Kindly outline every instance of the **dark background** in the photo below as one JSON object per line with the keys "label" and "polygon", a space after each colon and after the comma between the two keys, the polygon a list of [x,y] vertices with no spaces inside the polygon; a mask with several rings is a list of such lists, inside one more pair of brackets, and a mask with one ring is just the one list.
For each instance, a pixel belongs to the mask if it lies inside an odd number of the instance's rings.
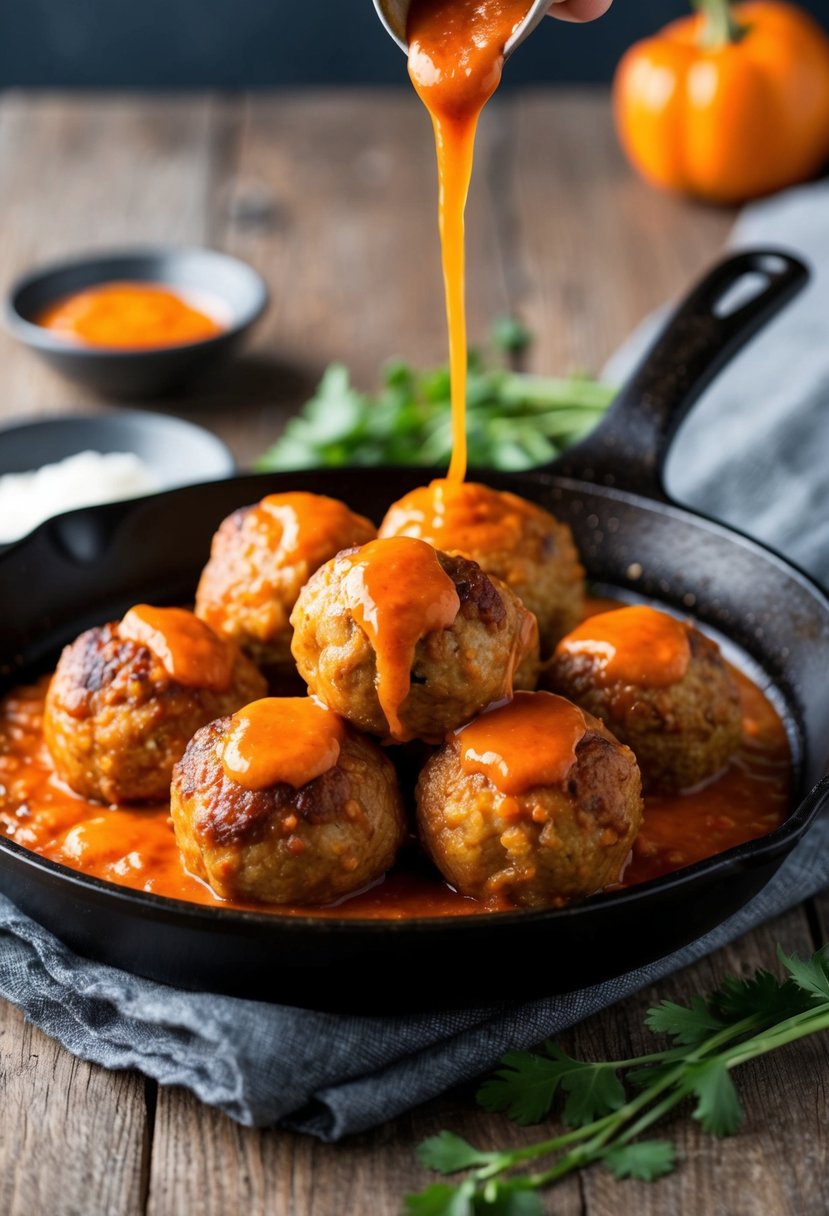
{"label": "dark background", "polygon": [[[333,83],[401,83],[405,76],[402,55],[380,27],[370,0],[0,0],[0,86],[206,87],[230,88]],[[611,13],[588,29],[549,22],[521,48],[511,63],[504,83],[593,82],[608,80],[624,47],[689,9],[689,0],[616,0]],[[800,0],[829,29],[828,0]]]}

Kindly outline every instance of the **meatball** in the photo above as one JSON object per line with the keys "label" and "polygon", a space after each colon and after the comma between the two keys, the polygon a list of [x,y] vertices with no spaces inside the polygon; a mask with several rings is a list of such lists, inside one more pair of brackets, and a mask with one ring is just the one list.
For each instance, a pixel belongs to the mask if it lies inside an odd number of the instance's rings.
{"label": "meatball", "polygon": [[312,693],[363,731],[402,742],[416,738],[435,743],[490,704],[511,697],[517,669],[526,673],[537,653],[536,620],[505,585],[487,576],[476,563],[461,556],[449,556],[414,538],[392,538],[342,553],[315,574],[300,594],[291,621],[294,629],[293,652],[298,668]]}
{"label": "meatball", "polygon": [[[366,886],[390,868],[405,834],[404,812],[394,768],[374,742],[356,733],[335,715],[306,698],[308,713],[333,718],[339,729],[326,761],[307,769],[307,756],[297,769],[295,754],[281,772],[281,745],[290,751],[298,734],[292,698],[270,698],[241,712],[265,711],[273,723],[263,778],[244,785],[247,774],[228,765],[228,744],[234,734],[234,719],[225,717],[198,730],[175,769],[171,794],[171,809],[178,844],[188,871],[205,880],[221,898],[281,904],[328,904]],[[320,740],[323,753],[332,740],[330,735]],[[276,779],[288,773],[296,784]]]}
{"label": "meatball", "polygon": [[213,539],[210,558],[202,574],[196,597],[196,613],[218,633],[235,641],[257,663],[275,668],[280,675],[291,666],[289,617],[301,589],[316,570],[343,549],[366,543],[377,535],[374,525],[339,501],[323,496],[299,492],[269,495],[258,504],[238,510],[223,521]]}
{"label": "meatball", "polygon": [[105,803],[159,801],[168,797],[172,769],[196,730],[219,715],[230,713],[266,692],[266,681],[254,665],[231,644],[221,639],[191,613],[176,609],[148,609],[141,605],[120,621],[89,629],[64,649],[47,693],[43,732],[58,776],[79,794]]}
{"label": "meatball", "polygon": [[510,587],[537,617],[542,655],[549,655],[560,638],[577,624],[583,612],[584,573],[569,527],[541,507],[511,493],[497,491],[479,484],[438,480],[407,495],[390,508],[380,526],[380,537],[405,535],[422,539],[445,552],[460,553],[476,561],[487,574],[497,577]]}
{"label": "meatball", "polygon": [[519,693],[511,704],[487,713],[453,736],[425,766],[416,788],[418,825],[425,847],[447,881],[464,895],[491,902],[506,900],[521,907],[555,907],[596,892],[620,879],[642,819],[641,779],[632,750],[618,742],[602,723],[559,696],[543,693]]}
{"label": "meatball", "polygon": [[740,744],[742,723],[739,690],[716,644],[691,624],[646,606],[633,606],[590,617],[560,643],[543,677],[545,686],[565,696],[599,718],[636,753],[647,792],[674,793],[695,787],[723,771]]}

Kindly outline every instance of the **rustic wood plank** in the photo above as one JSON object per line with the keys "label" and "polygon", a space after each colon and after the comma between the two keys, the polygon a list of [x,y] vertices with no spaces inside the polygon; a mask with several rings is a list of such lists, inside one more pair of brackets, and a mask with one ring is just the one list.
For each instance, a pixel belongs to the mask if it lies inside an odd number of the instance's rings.
{"label": "rustic wood plank", "polygon": [[[751,1063],[734,1074],[745,1112],[745,1122],[737,1137],[719,1141],[702,1132],[685,1107],[662,1130],[676,1145],[680,1165],[674,1174],[651,1185],[630,1181],[620,1184],[606,1171],[595,1169],[584,1175],[585,1216],[618,1216],[621,1204],[639,1216],[660,1216],[675,1212],[702,1213],[709,1216],[822,1216],[826,1211],[825,1181],[829,1173],[829,1142],[825,1131],[829,1117],[829,1039],[817,1036]],[[579,1027],[570,1039],[574,1052],[589,1058],[617,1058],[653,1049],[653,1038],[642,1024],[647,1007],[662,999],[687,1000],[693,992],[707,993],[729,972],[747,975],[759,967],[776,970],[775,945],[807,956],[814,946],[804,909],[797,909],[748,935],[702,962]]]}
{"label": "rustic wood plank", "polygon": [[562,373],[579,370],[597,371],[642,318],[684,290],[715,257],[733,222],[734,212],[705,207],[658,192],[640,181],[624,161],[616,139],[606,95],[595,90],[532,92],[520,95],[510,109],[511,134],[508,159],[502,171],[513,194],[510,206],[515,265],[510,278],[513,304],[537,336],[532,363],[540,371]]}
{"label": "rustic wood plank", "polygon": [[0,1211],[5,1216],[99,1216],[138,1216],[143,1213],[149,1153],[148,1126],[144,1082],[134,1074],[110,1073],[72,1057],[56,1043],[25,1022],[20,1011],[0,1001]]}
{"label": "rustic wood plank", "polygon": [[[371,1216],[400,1216],[403,1196],[435,1180],[416,1162],[415,1145],[447,1126],[486,1148],[517,1146],[532,1141],[538,1129],[521,1129],[501,1118],[490,1117],[475,1108],[471,1092],[455,1093],[424,1106],[372,1132],[330,1146],[307,1137],[276,1130],[254,1131],[240,1127],[219,1113],[203,1108],[186,1090],[160,1090],[147,1216],[167,1216],[199,1210],[200,1216],[337,1216],[347,1213],[371,1212]],[[582,1216],[578,1180],[568,1180],[556,1194],[556,1216]]]}
{"label": "rustic wood plank", "polygon": [[[357,1209],[370,1194],[373,1214],[398,1216],[402,1194],[427,1184],[431,1176],[415,1163],[414,1145],[445,1126],[484,1148],[517,1145],[555,1133],[555,1122],[524,1130],[474,1109],[472,1090],[433,1102],[373,1132],[331,1146],[281,1131],[250,1131],[203,1107],[183,1090],[160,1091],[148,1216],[164,1216],[191,1209],[198,1199],[205,1215],[242,1212],[257,1216],[275,1210],[287,1216],[332,1216]],[[721,1142],[703,1134],[685,1110],[661,1131],[676,1143],[681,1163],[675,1175],[652,1185],[619,1183],[597,1168],[546,1196],[548,1211],[583,1216],[617,1216],[621,1202],[641,1216],[679,1211],[728,1216],[817,1216],[825,1211],[823,1184],[829,1162],[829,1146],[823,1129],[829,1116],[829,1093],[823,1080],[829,1063],[829,1044],[816,1038],[746,1067],[737,1079],[747,1118],[738,1137]],[[659,999],[687,999],[694,991],[708,992],[728,972],[749,973],[759,966],[774,966],[774,945],[808,954],[812,942],[804,913],[798,910],[579,1027],[565,1038],[568,1049],[587,1058],[612,1058],[646,1049],[650,1037],[643,1027],[644,1011]]]}

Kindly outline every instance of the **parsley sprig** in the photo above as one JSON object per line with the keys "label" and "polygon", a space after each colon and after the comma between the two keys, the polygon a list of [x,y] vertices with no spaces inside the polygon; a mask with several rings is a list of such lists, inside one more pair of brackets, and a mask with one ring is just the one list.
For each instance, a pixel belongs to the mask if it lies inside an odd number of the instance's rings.
{"label": "parsley sprig", "polygon": [[[399,360],[386,366],[379,393],[363,393],[353,386],[347,368],[338,362],[329,366],[313,398],[287,424],[282,435],[255,464],[259,471],[390,464],[436,466],[448,463],[451,452],[450,382],[446,366],[421,372]],[[517,471],[544,464],[585,435],[601,419],[616,391],[588,376],[554,378],[522,374],[505,365],[530,342],[530,336],[516,320],[507,317],[494,325],[489,355],[470,351],[467,425],[470,463],[475,467]]]}
{"label": "parsley sprig", "polygon": [[806,961],[778,950],[778,957],[787,974],[783,980],[762,969],[746,980],[730,976],[710,997],[694,996],[687,1006],[665,1000],[647,1013],[646,1024],[651,1031],[669,1036],[672,1046],[636,1058],[591,1063],[575,1059],[550,1041],[538,1052],[511,1051],[503,1059],[501,1069],[479,1089],[478,1102],[489,1112],[503,1112],[523,1126],[543,1120],[558,1103],[567,1132],[524,1147],[505,1151],[481,1151],[447,1130],[423,1142],[417,1152],[423,1164],[444,1175],[467,1172],[460,1183],[438,1182],[405,1199],[406,1216],[543,1216],[540,1190],[575,1171],[600,1162],[617,1177],[652,1181],[673,1171],[677,1159],[671,1142],[645,1135],[681,1102],[693,1100],[692,1115],[708,1133],[722,1137],[736,1133],[744,1115],[730,1072],[753,1059],[829,1027],[829,946]]}

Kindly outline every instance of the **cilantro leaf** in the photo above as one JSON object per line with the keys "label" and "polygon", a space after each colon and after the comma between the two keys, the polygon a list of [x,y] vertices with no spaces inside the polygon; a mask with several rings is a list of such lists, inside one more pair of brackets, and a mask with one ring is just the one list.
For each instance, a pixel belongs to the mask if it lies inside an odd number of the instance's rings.
{"label": "cilantro leaf", "polygon": [[727,977],[712,998],[712,1006],[727,1022],[737,1022],[749,1017],[772,1021],[782,1020],[797,1013],[810,1006],[810,1002],[791,980],[781,982],[767,970],[760,970],[748,979],[739,979],[735,977]]}
{"label": "cilantro leaf", "polygon": [[522,1125],[538,1122],[549,1113],[560,1086],[568,1095],[563,1114],[564,1121],[572,1126],[581,1126],[620,1108],[625,1102],[625,1093],[615,1070],[611,1064],[590,1064],[574,1059],[553,1042],[544,1043],[544,1055],[520,1051],[507,1053],[502,1060],[503,1067],[479,1089],[477,1096],[478,1103],[491,1112],[505,1112],[509,1118]]}
{"label": "cilantro leaf", "polygon": [[737,1131],[743,1119],[743,1110],[725,1064],[720,1058],[715,1058],[687,1064],[681,1086],[685,1093],[696,1096],[698,1100],[693,1115],[707,1132],[719,1137],[731,1135]]}
{"label": "cilantro leaf", "polygon": [[420,1192],[407,1195],[404,1202],[404,1210],[407,1216],[474,1216],[473,1197],[475,1190],[474,1182],[470,1180],[457,1186],[446,1183],[438,1183],[430,1185]]}
{"label": "cilantro leaf", "polygon": [[559,1049],[548,1042],[545,1046],[546,1055],[523,1051],[508,1052],[502,1059],[502,1068],[479,1088],[476,1101],[485,1109],[493,1113],[504,1112],[514,1121],[524,1126],[541,1121],[550,1111],[562,1076],[567,1067],[560,1058]]}
{"label": "cilantro leaf", "polygon": [[560,1086],[568,1096],[564,1105],[563,1121],[571,1127],[582,1127],[625,1105],[625,1091],[612,1064],[589,1064],[573,1058],[555,1043],[546,1042],[543,1056],[534,1052],[508,1052],[502,1059],[502,1068],[478,1090],[478,1102],[485,1110],[502,1111],[520,1125],[537,1124],[550,1112]]}
{"label": "cilantro leaf", "polygon": [[620,1109],[625,1103],[626,1097],[624,1089],[614,1068],[608,1064],[587,1064],[574,1061],[574,1070],[562,1075],[561,1086],[569,1095],[564,1107],[563,1116],[564,1122],[573,1127],[585,1126],[595,1120]]}
{"label": "cilantro leaf", "polygon": [[646,1019],[646,1024],[653,1032],[669,1034],[678,1045],[694,1047],[703,1043],[726,1024],[709,1006],[701,996],[695,994],[687,1006],[664,1000],[657,1006],[649,1010]]}
{"label": "cilantro leaf", "polygon": [[454,1133],[444,1130],[437,1135],[424,1140],[417,1149],[417,1154],[422,1164],[445,1175],[478,1166],[487,1165],[500,1159],[504,1154],[496,1152],[486,1152],[479,1150]]}
{"label": "cilantro leaf", "polygon": [[827,958],[826,949],[816,952],[809,960],[802,960],[795,954],[788,956],[778,946],[778,958],[790,974],[797,987],[822,1002],[829,1002],[829,958]]}
{"label": "cilantro leaf", "polygon": [[662,1140],[645,1140],[612,1148],[603,1155],[603,1161],[618,1179],[629,1177],[649,1182],[672,1172],[675,1167],[676,1157],[674,1146],[669,1142]]}

